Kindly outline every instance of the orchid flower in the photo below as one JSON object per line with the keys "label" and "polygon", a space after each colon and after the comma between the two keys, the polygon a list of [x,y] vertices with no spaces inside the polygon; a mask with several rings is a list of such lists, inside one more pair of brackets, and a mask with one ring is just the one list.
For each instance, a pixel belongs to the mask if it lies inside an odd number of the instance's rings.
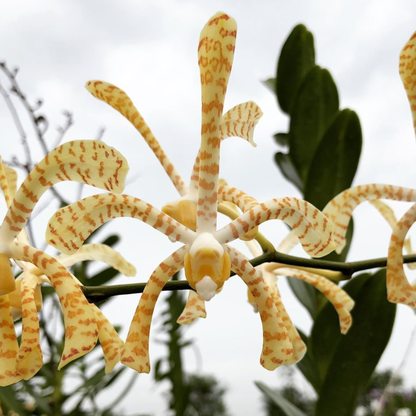
{"label": "orchid flower", "polygon": [[[8,209],[0,228],[0,331],[2,335],[0,343],[0,385],[8,385],[22,379],[28,379],[38,371],[42,364],[42,355],[39,343],[39,323],[37,313],[39,306],[38,288],[39,284],[38,274],[46,275],[57,293],[63,310],[65,329],[65,345],[59,368],[76,358],[89,352],[96,344],[98,332],[96,315],[89,305],[81,290],[80,286],[69,272],[53,257],[29,245],[24,236],[24,227],[37,202],[46,190],[60,181],[75,181],[118,192],[123,190],[125,177],[128,169],[128,163],[119,152],[101,142],[89,141],[74,141],[63,144],[48,154],[30,173],[16,192],[16,175],[2,163],[0,163],[0,184],[5,197]],[[21,343],[19,348],[14,327],[11,306],[18,310],[21,306],[22,314],[22,334]],[[13,274],[10,259],[21,265],[25,273],[17,284]],[[20,292],[21,304],[15,301]]]}
{"label": "orchid flower", "polygon": [[[289,332],[293,334],[290,339],[295,340],[294,344],[294,355],[292,364],[301,360],[306,351],[306,346],[303,342],[298,333],[285,309],[280,296],[277,283],[277,276],[284,276],[301,280],[311,285],[321,292],[334,307],[338,315],[340,324],[340,330],[342,334],[346,334],[351,326],[352,322],[352,318],[350,312],[354,305],[353,299],[341,288],[332,281],[339,279],[341,273],[333,271],[317,269],[312,269],[290,266],[278,263],[264,263],[256,267],[262,274],[275,298],[276,305],[281,315],[285,317],[283,320]],[[253,256],[258,256],[262,253],[255,241],[245,242]],[[276,249],[280,253],[288,254],[291,248],[282,244]],[[254,300],[250,292],[248,292],[248,300],[257,312]]]}
{"label": "orchid flower", "polygon": [[[209,300],[220,290],[232,270],[246,283],[256,301],[263,327],[263,346],[260,361],[265,368],[271,370],[290,360],[293,355],[292,341],[279,313],[269,288],[260,274],[241,253],[227,244],[243,236],[264,222],[274,219],[285,221],[295,232],[307,253],[315,257],[324,256],[334,249],[331,239],[333,225],[322,213],[306,201],[290,197],[275,199],[255,205],[223,228],[216,230],[217,206],[220,199],[218,184],[220,144],[222,137],[236,133],[233,129],[224,131],[223,105],[234,54],[236,33],[236,22],[225,13],[219,12],[210,19],[202,30],[198,50],[202,92],[202,113],[201,144],[199,153],[198,176],[192,180],[197,184],[196,197],[196,227],[184,225],[145,201],[126,195],[108,194],[91,196],[60,210],[49,221],[46,237],[48,242],[67,254],[77,251],[87,237],[103,223],[117,217],[128,216],[141,220],[167,236],[172,241],[181,242],[183,246],[170,255],[155,269],[147,283],[132,321],[122,354],[121,362],[140,372],[150,372],[148,345],[151,321],[155,303],[165,283],[179,270],[184,268],[187,280],[202,298]],[[237,205],[244,204],[244,198],[234,194]],[[182,196],[186,194],[184,187],[178,185]],[[173,183],[181,183],[175,175]],[[135,112],[129,106],[126,111]],[[149,132],[144,132],[145,136],[151,137]],[[253,126],[246,130],[251,132]]]}

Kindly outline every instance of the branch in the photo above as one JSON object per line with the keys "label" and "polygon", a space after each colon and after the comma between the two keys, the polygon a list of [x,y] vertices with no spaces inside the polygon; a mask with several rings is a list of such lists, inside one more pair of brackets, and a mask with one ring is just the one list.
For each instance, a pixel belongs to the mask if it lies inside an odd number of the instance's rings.
{"label": "branch", "polygon": [[[302,258],[277,252],[265,253],[249,261],[254,267],[264,263],[280,263],[292,266],[296,266],[337,271],[341,272],[344,276],[342,280],[349,280],[353,274],[357,272],[375,268],[386,267],[387,263],[387,258],[379,258],[361,261],[351,262],[338,262],[315,259]],[[147,283],[132,284],[105,286],[82,286],[82,290],[90,303],[96,303],[107,299],[111,296],[142,293]],[[168,281],[162,290],[166,291],[179,290],[193,290],[185,279],[178,281]],[[404,263],[411,263],[416,262],[416,254],[402,256]]]}

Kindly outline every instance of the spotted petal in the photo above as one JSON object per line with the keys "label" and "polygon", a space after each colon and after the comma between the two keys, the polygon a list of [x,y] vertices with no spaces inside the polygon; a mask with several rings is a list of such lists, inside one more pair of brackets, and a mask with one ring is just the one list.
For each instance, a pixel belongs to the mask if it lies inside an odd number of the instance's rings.
{"label": "spotted petal", "polygon": [[42,354],[40,344],[39,334],[40,330],[35,297],[35,292],[37,285],[32,285],[28,284],[27,280],[23,279],[21,282],[22,324],[22,333],[20,346],[16,364],[17,370],[25,381],[32,377],[39,371],[43,364]]}
{"label": "spotted petal", "polygon": [[78,250],[89,235],[100,226],[111,219],[127,216],[141,220],[166,235],[173,241],[180,241],[185,244],[189,242],[193,239],[194,233],[181,224],[151,205],[139,199],[126,195],[109,193],[91,196],[72,204],[57,211],[49,222],[46,234],[46,241],[62,252],[68,254],[72,253]]}
{"label": "spotted petal", "polygon": [[405,88],[410,105],[412,113],[413,123],[416,132],[416,31],[408,41],[403,48],[400,55],[399,70],[400,75]]}
{"label": "spotted petal", "polygon": [[347,333],[352,323],[352,318],[350,312],[354,305],[353,299],[341,288],[328,279],[317,274],[306,272],[306,271],[293,268],[280,268],[275,271],[280,275],[287,276],[301,280],[313,286],[323,294],[333,305],[339,317],[340,329],[343,334]]}
{"label": "spotted petal", "polygon": [[57,260],[66,267],[69,267],[81,261],[92,260],[103,262],[115,269],[126,276],[135,276],[136,272],[136,268],[130,263],[126,261],[122,255],[110,247],[104,244],[84,244],[78,251],[73,254],[69,255],[62,254],[57,256]]}
{"label": "spotted petal", "polygon": [[0,296],[0,376],[0,386],[6,386],[17,382],[23,378],[16,369],[16,360],[19,348],[15,331],[14,324],[10,309],[9,299],[8,295]]}
{"label": "spotted petal", "polygon": [[216,228],[217,206],[217,197],[219,166],[219,154],[221,138],[220,127],[222,120],[223,106],[234,55],[236,32],[237,28],[234,19],[222,12],[217,12],[207,23],[201,32],[198,50],[198,61],[201,79],[202,117],[199,173],[198,196],[197,223],[197,232],[213,232]]}
{"label": "spotted petal", "polygon": [[416,294],[414,289],[409,283],[405,275],[403,264],[403,253],[402,255],[403,246],[407,233],[416,220],[416,204],[414,204],[397,223],[393,229],[389,247],[387,266],[387,285],[388,301],[395,303],[402,303],[416,309]]}
{"label": "spotted petal", "polygon": [[108,104],[130,121],[143,137],[156,156],[180,194],[185,195],[187,191],[187,187],[176,170],[174,166],[166,155],[162,148],[143,118],[129,97],[124,91],[112,84],[97,80],[87,81],[86,89],[96,98]]}
{"label": "spotted petal", "polygon": [[277,309],[272,295],[259,272],[255,269],[243,255],[233,248],[225,246],[230,256],[232,270],[242,278],[249,288],[256,302],[261,319],[263,328],[263,347],[260,360],[262,366],[271,371],[280,365],[286,363],[291,360],[294,352],[292,343],[287,330]]}
{"label": "spotted petal", "polygon": [[104,356],[106,363],[105,372],[106,374],[112,371],[115,365],[120,361],[121,355],[121,351],[124,345],[124,343],[108,320],[101,311],[96,305],[91,305],[93,311],[94,311],[97,323],[98,329],[98,336],[102,350],[103,350]]}
{"label": "spotted petal", "polygon": [[9,207],[10,203],[16,192],[17,184],[17,174],[15,170],[8,167],[8,166],[1,162],[1,156],[0,159],[0,186],[2,190],[6,203],[7,207]]}
{"label": "spotted petal", "polygon": [[[396,225],[397,219],[395,215],[393,210],[388,205],[383,202],[379,200],[374,200],[370,202],[380,213],[392,228]],[[413,250],[410,238],[407,238],[404,242],[404,248],[408,254],[414,254],[414,250]],[[416,269],[416,263],[407,263],[407,267],[411,269]]]}
{"label": "spotted petal", "polygon": [[38,200],[48,188],[61,181],[76,181],[111,191],[120,192],[124,189],[124,182],[128,169],[127,161],[119,152],[101,142],[93,141],[72,141],[62,145],[52,151],[35,167],[22,184],[13,200],[0,229],[0,242],[11,242],[17,236],[24,226]]}
{"label": "spotted petal", "polygon": [[189,291],[187,302],[184,309],[182,313],[177,320],[177,323],[184,325],[188,325],[195,321],[198,318],[206,318],[207,314],[206,315],[205,302],[198,294],[192,290]]}
{"label": "spotted petal", "polygon": [[275,199],[262,203],[246,212],[238,218],[216,232],[215,237],[222,244],[232,241],[247,233],[252,229],[264,222],[273,219],[279,219],[285,222],[293,229],[300,241],[305,251],[313,257],[321,257],[333,251],[334,246],[331,240],[332,234],[332,224],[324,214],[306,201],[291,197],[284,197],[286,198]]}
{"label": "spotted petal", "polygon": [[98,335],[98,331],[95,314],[84,296],[79,284],[76,283],[73,276],[56,260],[47,254],[32,247],[13,242],[10,248],[14,259],[31,263],[40,269],[49,279],[58,295],[63,311],[65,330],[65,345],[61,360],[58,370],[71,361],[91,351],[97,342]]}
{"label": "spotted petal", "polygon": [[336,252],[340,253],[343,249],[346,243],[345,238],[349,222],[351,218],[354,209],[363,202],[378,199],[385,199],[401,201],[416,202],[416,191],[412,189],[389,185],[379,184],[368,184],[350,188],[342,192],[330,201],[322,211],[334,224],[333,240],[336,246]]}
{"label": "spotted petal", "polygon": [[166,259],[158,266],[152,274],[146,286],[134,315],[124,347],[121,354],[121,362],[141,373],[149,373],[150,369],[149,356],[149,337],[151,322],[156,301],[162,289],[168,280],[179,270],[183,267],[184,258],[186,251],[186,247],[182,247]]}

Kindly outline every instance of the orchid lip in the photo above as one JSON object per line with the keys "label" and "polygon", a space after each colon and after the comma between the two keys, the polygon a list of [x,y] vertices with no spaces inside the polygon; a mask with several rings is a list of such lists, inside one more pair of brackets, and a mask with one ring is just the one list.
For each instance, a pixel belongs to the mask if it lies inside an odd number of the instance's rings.
{"label": "orchid lip", "polygon": [[204,278],[195,285],[198,295],[206,301],[210,300],[215,296],[218,285],[214,282],[210,276],[204,276]]}

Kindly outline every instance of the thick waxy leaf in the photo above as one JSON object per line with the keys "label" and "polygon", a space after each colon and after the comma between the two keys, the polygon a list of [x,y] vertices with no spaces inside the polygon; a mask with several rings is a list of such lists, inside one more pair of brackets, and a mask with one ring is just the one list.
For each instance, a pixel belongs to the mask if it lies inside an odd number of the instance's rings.
{"label": "thick waxy leaf", "polygon": [[290,152],[292,160],[302,180],[305,182],[312,161],[316,151],[324,135],[338,110],[339,102],[337,88],[328,70],[315,66],[307,75],[299,90],[293,105],[293,109],[291,113],[290,130]]}
{"label": "thick waxy leaf", "polygon": [[276,163],[280,169],[284,177],[298,188],[302,192],[303,188],[303,184],[301,180],[297,171],[292,162],[289,154],[279,152],[275,154],[275,159]]}
{"label": "thick waxy leaf", "polygon": [[323,209],[330,199],[351,186],[354,177],[357,169],[361,151],[362,141],[362,136],[360,122],[358,117],[355,112],[348,109],[344,109],[338,114],[320,142],[313,159],[305,182],[304,197],[319,209]]}
{"label": "thick waxy leaf", "polygon": [[348,334],[344,335],[339,334],[336,316],[330,305],[326,305],[317,316],[312,332],[310,345],[318,365],[318,370],[322,383],[319,391],[320,399],[318,399],[315,416],[330,416],[334,415],[347,416],[354,414],[357,399],[367,384],[389,340],[394,322],[396,306],[387,301],[386,284],[386,273],[384,269],[373,275],[367,274],[360,275],[347,284],[344,288],[356,302],[353,312],[353,324]]}
{"label": "thick waxy leaf", "polygon": [[315,54],[313,36],[304,25],[300,24],[295,27],[282,48],[277,68],[276,93],[280,107],[285,113],[290,114],[292,109],[295,98],[300,87],[306,75],[315,65]]}
{"label": "thick waxy leaf", "polygon": [[278,392],[274,391],[262,383],[260,382],[255,382],[256,386],[262,391],[264,395],[280,408],[281,412],[282,410],[286,416],[306,416],[304,413],[280,394]]}

